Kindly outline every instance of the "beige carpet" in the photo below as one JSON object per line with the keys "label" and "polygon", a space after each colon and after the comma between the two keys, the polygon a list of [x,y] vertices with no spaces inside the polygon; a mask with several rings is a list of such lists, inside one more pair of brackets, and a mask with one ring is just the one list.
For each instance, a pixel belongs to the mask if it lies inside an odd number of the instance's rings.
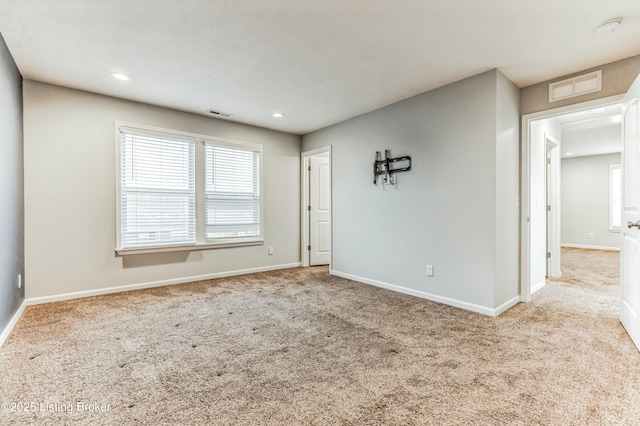
{"label": "beige carpet", "polygon": [[[617,320],[617,253],[565,250],[565,279],[552,281],[527,304],[520,304],[496,319],[330,276],[325,268],[293,269],[29,307],[0,351],[1,401],[28,403],[36,412],[2,412],[0,424],[91,424],[340,425],[547,424],[561,425],[640,424],[640,355]],[[87,409],[91,403],[109,404],[107,412],[78,412],[78,402]]]}

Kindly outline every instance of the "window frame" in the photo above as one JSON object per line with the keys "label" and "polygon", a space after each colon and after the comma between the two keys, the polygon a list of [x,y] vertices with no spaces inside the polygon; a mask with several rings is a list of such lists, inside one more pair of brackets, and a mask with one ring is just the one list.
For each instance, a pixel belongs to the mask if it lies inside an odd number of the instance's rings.
{"label": "window frame", "polygon": [[[115,121],[115,164],[116,186],[115,202],[116,218],[115,224],[116,229],[115,252],[119,255],[128,255],[182,251],[192,251],[222,248],[264,245],[264,211],[263,146],[260,144],[158,127],[122,121]],[[195,216],[196,242],[191,244],[182,244],[126,248],[122,248],[122,222],[121,201],[122,195],[121,184],[121,133],[123,129],[148,135],[178,139],[194,143],[195,151]],[[260,231],[259,236],[210,239],[206,240],[206,225],[205,144],[258,151],[259,207],[260,222],[259,227]]]}
{"label": "window frame", "polygon": [[[620,176],[620,210],[622,214],[622,168],[621,164],[610,164],[609,177],[609,232],[621,232],[621,221],[619,226],[614,226],[613,222],[614,198],[613,178],[613,174],[614,170],[619,170]],[[622,220],[620,216],[620,221]]]}

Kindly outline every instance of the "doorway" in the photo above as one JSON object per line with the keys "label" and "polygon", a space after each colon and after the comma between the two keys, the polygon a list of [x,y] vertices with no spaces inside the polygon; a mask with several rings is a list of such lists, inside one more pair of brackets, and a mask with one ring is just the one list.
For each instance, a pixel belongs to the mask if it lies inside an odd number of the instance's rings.
{"label": "doorway", "polygon": [[332,201],[331,192],[331,147],[329,146],[301,153],[301,186],[302,190],[301,221],[301,254],[303,266],[311,266],[330,265],[332,249],[332,214],[331,207]]}
{"label": "doorway", "polygon": [[[575,118],[581,114],[586,116],[594,114],[599,110],[619,104],[625,95],[615,96],[523,116],[522,120],[522,177],[521,198],[522,202],[521,219],[521,276],[520,301],[530,302],[532,293],[545,286],[546,275],[555,276],[560,272],[560,189],[560,158],[566,156],[566,151],[562,151],[563,127],[569,122],[561,117]],[[578,126],[585,126],[590,119],[581,120],[577,119],[573,121]],[[558,257],[553,257],[556,250]],[[560,149],[553,146],[559,145]]]}

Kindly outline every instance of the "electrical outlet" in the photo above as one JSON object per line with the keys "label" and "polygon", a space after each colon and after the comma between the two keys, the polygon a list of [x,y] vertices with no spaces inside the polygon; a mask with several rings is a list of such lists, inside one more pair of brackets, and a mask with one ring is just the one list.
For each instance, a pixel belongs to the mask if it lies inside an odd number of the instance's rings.
{"label": "electrical outlet", "polygon": [[426,272],[427,272],[427,276],[432,277],[434,276],[434,269],[433,265],[427,265]]}
{"label": "electrical outlet", "polygon": [[594,233],[589,233],[588,236],[589,239],[593,239],[594,237]]}
{"label": "electrical outlet", "polygon": [[20,289],[22,286],[22,276],[20,273],[18,276],[18,288]]}
{"label": "electrical outlet", "polygon": [[274,253],[274,247],[269,247],[268,249],[268,253],[269,255],[273,255]]}

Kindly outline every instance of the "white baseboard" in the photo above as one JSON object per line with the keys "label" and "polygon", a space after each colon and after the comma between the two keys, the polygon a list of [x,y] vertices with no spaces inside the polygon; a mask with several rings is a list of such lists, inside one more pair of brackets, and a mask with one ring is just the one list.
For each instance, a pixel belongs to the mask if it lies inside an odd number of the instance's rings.
{"label": "white baseboard", "polygon": [[0,335],[0,347],[2,347],[7,339],[11,333],[14,327],[21,316],[25,308],[28,304],[26,300],[23,301],[6,326]]}
{"label": "white baseboard", "polygon": [[330,270],[330,274],[351,280],[367,284],[418,297],[440,303],[494,317],[498,315],[519,302],[519,297],[517,296],[497,308],[491,308],[441,296],[409,288],[383,282],[346,273],[334,270]]}
{"label": "white baseboard", "polygon": [[546,286],[546,280],[544,280],[534,285],[531,289],[531,293],[532,295]]}
{"label": "white baseboard", "polygon": [[516,296],[494,309],[495,314],[491,316],[497,316],[514,306],[520,302],[520,296]]}
{"label": "white baseboard", "polygon": [[588,245],[572,244],[567,244],[563,243],[562,242],[561,247],[573,248],[588,249],[598,250],[615,251],[620,251],[620,247],[595,246]]}
{"label": "white baseboard", "polygon": [[220,278],[284,269],[299,267],[301,263],[297,262],[295,263],[285,264],[223,272],[165,280],[112,287],[83,291],[47,296],[27,298],[26,300],[27,305],[32,305],[74,299],[96,296],[142,289],[199,281]]}

